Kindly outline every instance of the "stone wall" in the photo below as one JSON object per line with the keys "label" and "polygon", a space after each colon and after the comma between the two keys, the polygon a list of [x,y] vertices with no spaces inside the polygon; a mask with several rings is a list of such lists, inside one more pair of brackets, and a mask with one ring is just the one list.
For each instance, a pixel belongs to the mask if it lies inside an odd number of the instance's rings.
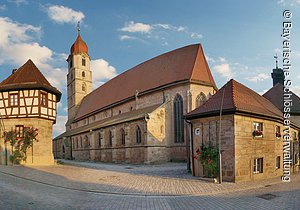
{"label": "stone wall", "polygon": [[[5,126],[5,131],[15,130],[15,125],[23,125],[26,127],[31,127],[38,128],[38,134],[37,138],[40,142],[34,142],[33,149],[29,148],[27,152],[27,161],[20,163],[23,165],[54,165],[54,160],[52,150],[52,131],[53,121],[44,119],[34,118],[22,118],[18,119],[2,119]],[[5,146],[3,137],[1,134],[0,141],[0,164],[5,164]],[[9,161],[9,156],[12,152],[11,146],[7,145],[8,155],[8,159]]]}
{"label": "stone wall", "polygon": [[[134,133],[133,128],[136,122],[131,122],[124,124],[101,129],[103,136],[107,135],[107,130],[112,130],[116,135],[113,139],[113,146],[107,146],[105,142],[107,138],[103,138],[102,148],[86,148],[82,147],[74,148],[72,153],[74,158],[81,159],[90,159],[98,161],[111,162],[143,162],[147,163],[171,161],[186,161],[187,157],[186,138],[183,143],[174,143],[174,118],[173,101],[178,93],[183,98],[183,110],[184,114],[190,111],[195,105],[195,101],[199,93],[203,92],[207,95],[214,93],[213,87],[196,84],[186,83],[173,86],[147,94],[138,94],[136,98],[132,100],[102,111],[72,124],[72,129],[78,128],[92,123],[134,110],[144,108],[155,105],[162,104],[163,108],[158,109],[152,113],[148,122],[143,124],[144,134],[144,143],[136,146],[133,142],[135,137],[129,133]],[[125,147],[120,145],[120,128],[127,130],[126,143]],[[76,146],[77,142],[86,137],[84,136],[91,134],[83,134],[70,137]],[[54,153],[57,154],[56,157],[62,157],[62,143],[53,142],[60,145],[55,148]],[[97,134],[88,137],[97,143]],[[184,127],[184,137],[186,137],[186,126]],[[99,133],[101,131],[93,131],[93,133]],[[67,149],[66,153],[70,154]]]}
{"label": "stone wall", "polygon": [[[283,135],[283,124],[273,121],[250,117],[244,116],[235,115],[234,119],[235,123],[235,177],[236,181],[242,181],[257,180],[269,178],[274,177],[278,177],[282,176],[283,172],[283,137],[277,138],[276,136],[275,125],[280,126],[281,135]],[[263,123],[263,137],[253,137],[253,122],[259,122]],[[254,162],[254,158],[263,158],[263,173],[253,173]],[[280,168],[276,170],[276,157],[280,156]],[[292,129],[290,130],[293,132],[296,130]]]}
{"label": "stone wall", "polygon": [[[234,157],[235,153],[234,146],[234,119],[233,115],[223,115],[221,123],[221,141],[222,161],[223,181],[234,181],[234,165],[235,167],[234,161],[235,161]],[[214,147],[218,147],[218,143],[219,121],[219,116],[214,117],[200,118],[192,120],[193,126],[193,142],[194,148],[193,155],[196,155],[196,150],[200,148],[201,144],[206,146],[210,145]],[[204,176],[208,173],[204,170],[203,166],[198,159],[194,159],[194,172],[195,176]]]}

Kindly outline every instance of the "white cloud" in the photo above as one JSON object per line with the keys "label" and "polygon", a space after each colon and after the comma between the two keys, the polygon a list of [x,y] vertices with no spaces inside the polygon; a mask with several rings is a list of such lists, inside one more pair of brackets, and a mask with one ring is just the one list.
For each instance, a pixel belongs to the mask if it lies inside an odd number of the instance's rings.
{"label": "white cloud", "polygon": [[225,77],[227,79],[231,79],[234,75],[228,63],[221,63],[223,64],[216,65],[213,67],[217,72],[218,73],[223,77]]}
{"label": "white cloud", "polygon": [[93,78],[93,88],[96,88],[104,83],[104,81],[105,81],[114,77],[117,75],[116,69],[103,59],[99,59],[95,60],[92,60],[90,66],[92,72]]}
{"label": "white cloud", "polygon": [[7,10],[7,6],[5,5],[0,5],[0,11],[4,11]]}
{"label": "white cloud", "polygon": [[138,39],[136,37],[127,35],[121,35],[120,38],[121,41],[126,40],[133,40]]}
{"label": "white cloud", "polygon": [[150,32],[152,28],[152,26],[148,24],[140,23],[134,23],[134,21],[129,21],[131,22],[125,23],[124,27],[120,29],[120,31],[133,33],[137,32],[142,33],[150,33]]}
{"label": "white cloud", "polygon": [[56,124],[53,125],[53,136],[55,137],[63,133],[64,131],[65,133],[65,123],[67,122],[67,118],[69,117],[66,116],[58,115],[57,117]]}
{"label": "white cloud", "polygon": [[50,19],[57,23],[61,24],[66,23],[75,24],[79,21],[81,21],[84,19],[85,15],[80,11],[76,11],[70,8],[59,5],[52,5],[54,6],[50,6],[47,8],[47,12]]}
{"label": "white cloud", "polygon": [[285,6],[288,5],[292,6],[296,5],[300,5],[300,0],[280,0],[276,3],[281,4]]}
{"label": "white cloud", "polygon": [[[16,65],[16,67],[19,67],[25,63],[30,58],[42,72],[46,77],[52,85],[60,89],[65,89],[66,78],[66,68],[62,68],[67,64],[65,64],[65,54],[58,54],[54,52],[49,48],[45,46],[42,46],[33,40],[37,40],[40,36],[41,32],[41,28],[26,24],[19,23],[7,18],[0,17],[0,64],[4,63]],[[56,67],[60,65],[60,68]]]}
{"label": "white cloud", "polygon": [[[161,44],[164,45],[165,41],[165,37],[164,36],[169,34],[172,33],[180,33],[187,34],[190,38],[195,39],[199,39],[203,38],[203,35],[199,33],[191,32],[185,27],[183,26],[175,26],[171,24],[162,23],[150,24],[143,23],[139,22],[135,23],[134,21],[129,21],[131,22],[126,22],[122,28],[118,30],[120,31],[130,33],[136,33],[135,37],[127,35],[121,35],[120,38],[121,41],[128,40],[137,40],[142,41],[145,43],[149,43],[140,37],[143,36],[143,38],[149,39],[160,40],[164,43]],[[139,33],[139,37],[137,37],[138,35]]]}
{"label": "white cloud", "polygon": [[249,77],[246,79],[252,82],[256,82],[263,81],[270,78],[270,76],[268,74],[264,73],[260,73],[254,76],[250,77]]}
{"label": "white cloud", "polygon": [[21,6],[19,5],[23,4],[25,5],[28,4],[28,1],[26,0],[7,0],[8,2],[16,4],[17,6]]}
{"label": "white cloud", "polygon": [[203,35],[201,34],[196,33],[192,32],[190,36],[191,36],[192,39],[202,39],[203,37]]}

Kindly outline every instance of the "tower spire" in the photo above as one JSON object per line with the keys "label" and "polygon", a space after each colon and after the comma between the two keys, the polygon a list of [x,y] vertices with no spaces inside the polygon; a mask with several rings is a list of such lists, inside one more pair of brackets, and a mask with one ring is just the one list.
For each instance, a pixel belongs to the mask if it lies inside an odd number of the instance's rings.
{"label": "tower spire", "polygon": [[278,59],[277,52],[275,56],[274,56],[276,63],[276,69],[278,69]]}
{"label": "tower spire", "polygon": [[80,34],[80,21],[78,21],[77,26],[77,30],[79,36]]}

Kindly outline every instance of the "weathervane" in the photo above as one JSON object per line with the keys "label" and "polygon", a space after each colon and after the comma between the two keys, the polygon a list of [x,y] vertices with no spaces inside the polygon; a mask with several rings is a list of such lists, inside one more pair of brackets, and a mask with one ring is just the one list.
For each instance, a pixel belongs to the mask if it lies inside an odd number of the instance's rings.
{"label": "weathervane", "polygon": [[78,21],[77,26],[78,36],[80,33],[80,21]]}
{"label": "weathervane", "polygon": [[276,52],[276,55],[274,57],[276,61],[276,69],[278,69],[278,57]]}

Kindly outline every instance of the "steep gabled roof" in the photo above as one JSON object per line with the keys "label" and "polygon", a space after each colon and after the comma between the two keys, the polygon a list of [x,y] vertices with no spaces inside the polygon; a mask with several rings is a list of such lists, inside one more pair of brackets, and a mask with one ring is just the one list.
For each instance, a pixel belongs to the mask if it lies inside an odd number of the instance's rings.
{"label": "steep gabled roof", "polygon": [[165,53],[140,64],[110,80],[92,92],[84,98],[80,106],[77,114],[74,120],[78,120],[112,104],[134,97],[137,90],[140,94],[147,91],[168,85],[183,82],[191,81],[200,83],[209,86],[211,86],[217,89],[212,75],[205,58],[201,44],[194,44]]}
{"label": "steep gabled roof", "polygon": [[[263,96],[273,103],[276,107],[282,111],[283,111],[283,93],[284,87],[282,84],[278,83],[277,84],[267,91]],[[292,104],[290,114],[300,115],[300,99],[297,95],[292,92],[291,91],[292,96],[291,94]]]}
{"label": "steep gabled roof", "polygon": [[187,114],[186,118],[190,119],[203,116],[208,116],[219,115],[220,111],[223,93],[224,91],[223,112],[221,113],[234,113],[238,112],[250,114],[250,115],[265,116],[271,118],[282,119],[282,112],[276,107],[268,100],[262,96],[245,86],[232,79],[228,82],[219,90],[205,103],[191,112]]}
{"label": "steep gabled roof", "polygon": [[61,92],[51,85],[44,76],[30,59],[25,63],[25,64],[18,69],[14,70],[11,75],[0,83],[0,91],[18,90],[25,89],[43,89],[57,95],[57,100],[59,101],[61,96]]}

